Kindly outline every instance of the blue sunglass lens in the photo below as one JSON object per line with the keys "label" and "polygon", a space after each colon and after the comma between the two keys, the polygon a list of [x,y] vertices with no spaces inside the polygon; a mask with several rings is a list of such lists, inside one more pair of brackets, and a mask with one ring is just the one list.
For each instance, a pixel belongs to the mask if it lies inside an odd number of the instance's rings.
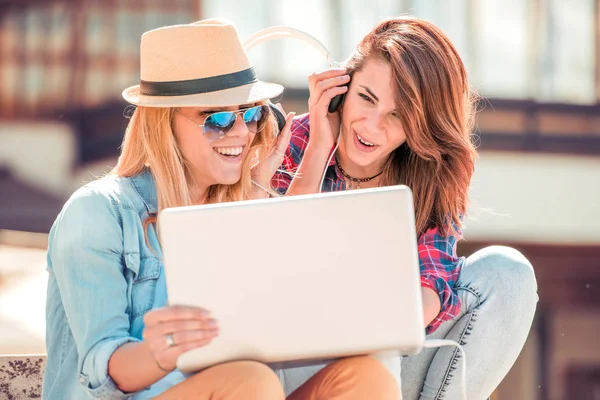
{"label": "blue sunglass lens", "polygon": [[259,106],[251,108],[244,112],[244,120],[246,123],[253,122],[257,122],[261,120],[263,115],[263,110],[262,106]]}
{"label": "blue sunglass lens", "polygon": [[[212,114],[208,116],[204,123],[204,135],[211,139],[217,139],[225,135],[235,124],[237,117],[237,112],[225,111]],[[262,122],[267,111],[264,106],[255,106],[243,112],[243,119],[248,129],[255,133],[260,130],[259,123]]]}
{"label": "blue sunglass lens", "polygon": [[223,128],[228,127],[234,123],[236,118],[235,114],[231,112],[221,112],[210,115],[205,122],[213,125],[217,127],[221,127]]}

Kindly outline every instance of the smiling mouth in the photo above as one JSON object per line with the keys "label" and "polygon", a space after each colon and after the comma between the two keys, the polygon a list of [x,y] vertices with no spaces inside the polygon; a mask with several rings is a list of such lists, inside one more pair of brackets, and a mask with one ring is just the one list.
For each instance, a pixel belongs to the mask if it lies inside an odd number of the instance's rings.
{"label": "smiling mouth", "polygon": [[366,146],[371,147],[375,147],[376,145],[367,141],[360,136],[361,135],[356,134],[357,137],[360,143]]}
{"label": "smiling mouth", "polygon": [[222,156],[233,159],[240,156],[243,152],[244,150],[244,146],[233,146],[231,147],[214,147],[213,150]]}

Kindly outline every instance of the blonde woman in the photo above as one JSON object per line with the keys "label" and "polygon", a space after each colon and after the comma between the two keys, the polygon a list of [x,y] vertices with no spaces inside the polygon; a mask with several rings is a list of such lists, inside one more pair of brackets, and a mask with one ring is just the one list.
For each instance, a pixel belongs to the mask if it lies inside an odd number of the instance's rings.
{"label": "blonde woman", "polygon": [[[177,357],[185,351],[210,344],[219,332],[218,324],[207,309],[168,305],[160,244],[155,225],[157,212],[167,207],[241,200],[268,196],[270,181],[289,143],[291,112],[280,135],[268,100],[282,93],[281,85],[258,81],[232,25],[218,20],[208,20],[193,24],[167,27],[144,33],[141,46],[141,83],[122,92],[124,99],[137,106],[127,129],[119,162],[110,174],[82,187],[67,202],[50,231],[47,261],[49,276],[47,306],[47,360],[43,388],[43,399],[147,399],[152,398],[173,399],[283,399],[285,394],[276,374],[267,366],[251,361],[226,363],[186,376],[175,369]],[[367,357],[355,357],[332,364],[295,396],[294,400],[323,398],[360,399],[395,399],[398,395],[393,378],[378,361]],[[202,268],[202,255],[198,256],[198,267]]]}

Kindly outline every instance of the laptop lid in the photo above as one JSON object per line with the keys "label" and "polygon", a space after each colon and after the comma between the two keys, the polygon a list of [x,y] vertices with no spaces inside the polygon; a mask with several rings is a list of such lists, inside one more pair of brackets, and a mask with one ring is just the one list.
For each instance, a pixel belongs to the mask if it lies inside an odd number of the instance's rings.
{"label": "laptop lid", "polygon": [[397,350],[402,354],[414,354],[420,351],[424,338],[423,317],[412,193],[405,185],[380,188],[166,209],[159,214],[159,227],[166,274],[169,303],[199,306],[209,310],[219,322],[220,334],[211,344],[185,353],[178,360],[178,368],[183,371],[192,371],[223,362],[237,360],[255,360],[267,363],[324,359]]}

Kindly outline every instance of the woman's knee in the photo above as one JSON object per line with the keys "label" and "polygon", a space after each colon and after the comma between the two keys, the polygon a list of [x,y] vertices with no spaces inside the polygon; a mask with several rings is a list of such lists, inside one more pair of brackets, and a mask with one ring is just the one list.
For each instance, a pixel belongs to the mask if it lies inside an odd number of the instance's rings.
{"label": "woman's knee", "polygon": [[284,394],[282,386],[275,372],[270,368],[264,364],[257,362],[247,361],[238,362],[232,363],[236,369],[236,373],[240,376],[244,383],[243,384],[244,388],[254,395],[258,399],[284,399]]}
{"label": "woman's knee", "polygon": [[[396,380],[383,364],[374,358],[369,356],[361,356],[342,359],[336,363],[341,376],[352,376],[357,390],[366,392],[379,393],[384,393],[389,394],[389,398],[397,398],[399,391],[398,385]],[[375,396],[372,398],[381,398]]]}
{"label": "woman's knee", "polygon": [[264,364],[252,361],[236,361],[214,367],[219,375],[226,378],[227,386],[236,394],[243,395],[239,398],[250,399],[258,399],[281,400],[285,398],[283,388],[277,376],[273,370]]}
{"label": "woman's knee", "polygon": [[[476,252],[468,258],[462,273],[464,278],[463,280],[467,286],[472,282],[480,282],[473,285],[480,288],[483,293],[485,287],[492,291],[500,291],[503,293],[513,293],[522,300],[531,299],[532,302],[537,302],[537,283],[533,267],[529,260],[520,252],[514,248],[503,246],[490,246]],[[485,296],[486,292],[481,294]]]}

